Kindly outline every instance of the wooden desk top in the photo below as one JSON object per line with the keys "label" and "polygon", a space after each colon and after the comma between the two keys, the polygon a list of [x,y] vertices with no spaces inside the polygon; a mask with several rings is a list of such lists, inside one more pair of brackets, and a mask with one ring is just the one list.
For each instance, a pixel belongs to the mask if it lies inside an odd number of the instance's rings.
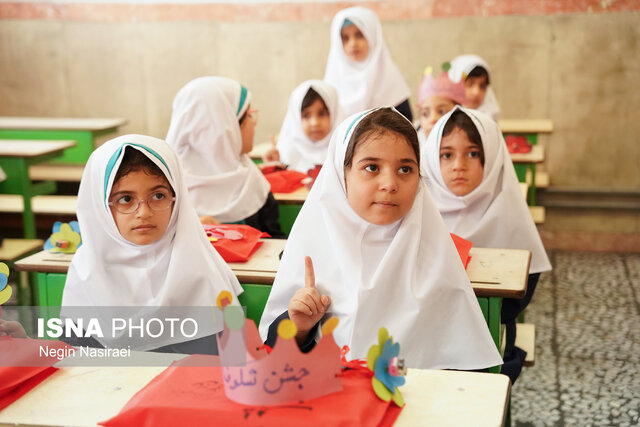
{"label": "wooden desk top", "polygon": [[532,150],[528,153],[510,153],[510,157],[513,163],[540,163],[544,161],[544,150],[543,145],[537,144],[532,146]]}
{"label": "wooden desk top", "polygon": [[309,193],[309,189],[305,186],[303,186],[293,192],[289,193],[275,193],[273,194],[276,201],[280,204],[285,204],[300,205],[304,203]]}
{"label": "wooden desk top", "polygon": [[129,120],[122,118],[50,118],[28,117],[0,117],[0,129],[35,130],[70,130],[99,131],[118,127],[126,124]]}
{"label": "wooden desk top", "polygon": [[[34,213],[39,214],[45,214],[69,216],[76,216],[77,196],[67,195],[39,195],[31,198],[31,206]],[[7,213],[22,213],[24,208],[24,199],[22,195],[16,194],[0,194],[0,212]]]}
{"label": "wooden desk top", "polygon": [[44,181],[48,180],[70,182],[80,182],[81,180],[85,165],[69,165],[47,164],[37,164],[39,165],[34,165],[29,168],[29,178],[36,181]]}
{"label": "wooden desk top", "polygon": [[37,157],[70,148],[75,146],[76,142],[72,140],[65,141],[33,140],[24,140],[0,139],[0,157]]}
{"label": "wooden desk top", "polygon": [[39,239],[18,239],[4,238],[0,247],[0,261],[12,261],[24,254],[43,247],[44,241]]}
{"label": "wooden desk top", "polygon": [[503,133],[549,133],[553,132],[553,122],[549,119],[498,119],[498,125]]}
{"label": "wooden desk top", "polygon": [[[152,367],[63,367],[26,394],[0,412],[0,425],[60,426],[64,425],[83,426],[93,426],[116,415],[133,396],[164,370],[164,366]],[[495,426],[503,425],[510,386],[508,377],[500,374],[478,373],[458,371],[424,370],[409,369],[406,378],[406,384],[400,388],[407,404],[394,425],[399,426],[428,425],[458,425]]]}
{"label": "wooden desk top", "polygon": [[[477,296],[485,296],[521,298],[525,294],[531,253],[525,250],[478,248],[473,247],[470,252],[471,258],[467,270],[472,286]],[[229,263],[230,267],[240,282],[245,283],[257,283],[270,285],[274,281],[279,264],[279,255],[285,249],[286,239],[265,239],[264,243],[247,263]],[[66,273],[72,256],[65,254],[52,254],[46,251],[42,251],[16,262],[15,266],[16,270],[55,273]]]}

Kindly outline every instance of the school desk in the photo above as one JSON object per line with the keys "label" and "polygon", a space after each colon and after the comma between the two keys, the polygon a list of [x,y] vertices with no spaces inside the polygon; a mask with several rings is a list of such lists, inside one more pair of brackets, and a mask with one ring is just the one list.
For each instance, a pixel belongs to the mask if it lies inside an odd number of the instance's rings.
{"label": "school desk", "polygon": [[[0,412],[0,426],[93,426],[116,415],[133,396],[166,368],[162,366],[144,367],[63,367],[26,394]],[[504,424],[510,384],[506,375],[456,371],[408,369],[405,384],[401,388],[406,405],[395,422],[395,426],[434,425],[449,425],[500,426]],[[169,359],[179,359],[183,355],[167,355]]]}
{"label": "school desk", "polygon": [[290,193],[274,193],[274,199],[278,202],[279,212],[279,221],[282,230],[285,234],[289,234],[296,219],[309,193],[309,189],[305,186],[301,186],[300,188]]}
{"label": "school desk", "polygon": [[[470,252],[471,259],[467,268],[467,273],[497,348],[501,347],[500,315],[503,298],[522,298],[525,293],[531,255],[529,251],[514,249],[497,249],[473,247]],[[265,239],[263,244],[247,263],[229,263],[245,291],[239,298],[241,303],[247,308],[247,317],[259,322],[279,265],[279,257],[287,241],[283,239]],[[16,262],[16,270],[37,272],[38,297],[39,305],[46,308],[44,315],[54,317],[58,314],[67,272],[72,255],[60,254],[51,254],[46,251],[42,251]]]}
{"label": "school desk", "polygon": [[34,239],[36,235],[35,217],[31,205],[31,200],[34,196],[54,193],[56,189],[56,182],[46,181],[35,184],[31,182],[28,172],[30,166],[54,159],[62,154],[64,150],[77,144],[73,141],[18,140],[0,140],[0,165],[7,175],[7,179],[0,183],[0,193],[21,195],[23,199],[23,229],[25,238]]}
{"label": "school desk", "polygon": [[48,118],[26,117],[0,117],[0,138],[27,140],[72,140],[76,142],[76,146],[65,151],[63,155],[52,162],[65,163],[84,164],[93,150],[95,141],[97,137],[117,131],[119,126],[125,125],[128,121],[122,118]]}
{"label": "school desk", "polygon": [[[547,134],[552,133],[554,129],[553,122],[549,119],[499,119],[498,124],[505,138],[509,135],[522,135],[532,144],[534,149],[538,148],[535,153],[533,149],[529,156],[520,154],[510,154],[518,177],[521,182],[527,182],[530,186],[530,190],[528,198],[529,205],[536,206],[536,164],[540,163],[544,160],[543,147],[537,143],[539,134]],[[531,176],[527,181],[527,175]]]}
{"label": "school desk", "polygon": [[527,153],[511,153],[510,156],[517,174],[519,181],[530,185],[530,190],[527,199],[529,206],[535,206],[536,202],[536,177],[537,165],[545,161],[544,148],[542,145],[533,145],[531,151]]}

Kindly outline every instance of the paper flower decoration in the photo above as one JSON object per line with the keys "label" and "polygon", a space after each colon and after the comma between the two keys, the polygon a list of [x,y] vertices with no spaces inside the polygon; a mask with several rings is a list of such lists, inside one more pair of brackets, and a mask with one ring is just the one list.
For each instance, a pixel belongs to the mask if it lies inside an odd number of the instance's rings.
{"label": "paper flower decoration", "polygon": [[402,407],[405,403],[398,387],[405,383],[403,362],[398,357],[400,348],[399,343],[393,343],[393,338],[389,336],[388,331],[384,328],[379,328],[378,337],[379,344],[371,346],[367,355],[367,363],[370,370],[374,372],[374,376],[372,379],[372,386],[377,396],[384,401],[388,401],[392,399],[397,406]]}
{"label": "paper flower decoration", "polygon": [[[9,267],[4,263],[0,262],[0,305],[1,305],[8,301],[12,294],[12,287],[8,285]],[[0,308],[0,316],[1,314],[1,306]]]}
{"label": "paper flower decoration", "polygon": [[77,248],[81,246],[81,239],[79,225],[77,221],[72,221],[69,223],[56,222],[53,227],[52,234],[45,243],[44,248],[50,252],[75,253]]}

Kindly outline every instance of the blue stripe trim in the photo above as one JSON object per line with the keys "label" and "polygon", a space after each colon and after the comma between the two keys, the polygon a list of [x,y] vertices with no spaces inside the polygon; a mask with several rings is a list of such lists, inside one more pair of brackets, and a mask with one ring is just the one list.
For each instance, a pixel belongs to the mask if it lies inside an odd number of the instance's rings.
{"label": "blue stripe trim", "polygon": [[370,110],[368,111],[366,111],[359,115],[349,126],[345,135],[345,137],[343,143],[343,144],[346,143],[347,139],[347,136],[349,136],[349,134],[352,128],[362,117],[372,111]]}
{"label": "blue stripe trim", "polygon": [[241,91],[239,105],[236,114],[238,116],[243,107],[244,103],[246,100],[248,91],[247,88],[242,85],[241,86]]}
{"label": "blue stripe trim", "polygon": [[121,155],[123,151],[126,146],[132,146],[139,147],[151,154],[159,160],[165,167],[169,174],[169,176],[172,180],[172,175],[170,170],[167,164],[159,154],[153,150],[145,146],[139,144],[127,143],[123,143],[114,153],[108,162],[105,174],[104,183],[104,194],[105,206],[108,206],[108,195],[106,194],[110,177],[113,172],[114,167]]}

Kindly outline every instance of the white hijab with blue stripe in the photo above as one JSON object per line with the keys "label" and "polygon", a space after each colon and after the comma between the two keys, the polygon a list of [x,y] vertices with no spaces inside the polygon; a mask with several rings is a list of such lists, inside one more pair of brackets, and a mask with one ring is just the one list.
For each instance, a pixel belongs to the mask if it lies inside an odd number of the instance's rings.
{"label": "white hijab with blue stripe", "polygon": [[[349,115],[366,109],[385,106],[396,106],[409,98],[411,92],[400,70],[393,60],[384,40],[380,20],[372,10],[360,6],[356,6],[339,11],[333,19],[331,27],[331,45],[326,67],[324,80],[334,86],[338,90],[340,104],[345,114]],[[369,44],[369,52],[367,57],[364,61],[356,62],[347,57],[342,44],[341,31],[346,19],[354,24],[363,34]]]}
{"label": "white hijab with blue stripe", "polygon": [[[435,124],[426,141],[421,146],[421,165],[429,190],[436,202],[449,231],[473,242],[476,246],[494,248],[524,249],[532,252],[530,273],[537,273],[551,270],[551,266],[540,237],[520,189],[513,165],[501,132],[496,122],[489,116],[476,110],[456,106]],[[473,122],[481,136],[485,160],[482,183],[466,196],[458,196],[452,193],[445,184],[440,167],[440,149],[444,126],[452,114],[459,110],[464,112]]]}
{"label": "white hijab with blue stripe", "polygon": [[370,345],[377,344],[378,329],[384,326],[400,345],[400,357],[404,357],[408,367],[428,369],[479,369],[501,364],[502,360],[492,339],[467,275],[451,238],[425,185],[421,179],[413,205],[404,218],[393,224],[382,226],[371,224],[356,214],[347,200],[344,171],[344,158],[349,141],[359,122],[375,109],[352,115],[340,124],[331,138],[327,159],[291,231],[260,325],[261,337],[266,338],[269,325],[287,309],[289,301],[298,288],[305,286],[304,256],[310,256],[313,261],[317,291],[332,297],[328,314],[339,318],[340,323],[332,334],[338,345],[349,345],[352,359],[366,357]]}
{"label": "white hijab with blue stripe", "polygon": [[[74,256],[68,271],[62,302],[64,316],[66,306],[173,306],[215,306],[218,294],[225,289],[235,295],[242,293],[242,288],[232,271],[211,245],[190,201],[180,165],[172,149],[163,140],[141,135],[124,135],[111,140],[102,145],[91,154],[84,171],[78,194],[77,212],[83,243]],[[127,240],[120,234],[107,202],[126,147],[131,147],[146,155],[164,174],[175,193],[176,198],[170,220],[164,235],[156,242],[146,245],[137,245]],[[111,347],[127,344],[138,350],[146,350],[180,342],[181,338],[177,336],[163,342],[140,339],[127,343],[127,339],[97,339],[104,345]]]}
{"label": "white hijab with blue stripe", "polygon": [[243,85],[229,78],[211,76],[198,78],[190,82],[179,91],[174,100],[171,122],[167,137],[167,143],[172,146],[179,158],[183,168],[190,196],[199,215],[210,215],[222,222],[235,222],[240,221],[256,213],[265,203],[270,190],[270,185],[248,155],[242,153],[242,139],[239,122],[251,102],[251,95]]}

